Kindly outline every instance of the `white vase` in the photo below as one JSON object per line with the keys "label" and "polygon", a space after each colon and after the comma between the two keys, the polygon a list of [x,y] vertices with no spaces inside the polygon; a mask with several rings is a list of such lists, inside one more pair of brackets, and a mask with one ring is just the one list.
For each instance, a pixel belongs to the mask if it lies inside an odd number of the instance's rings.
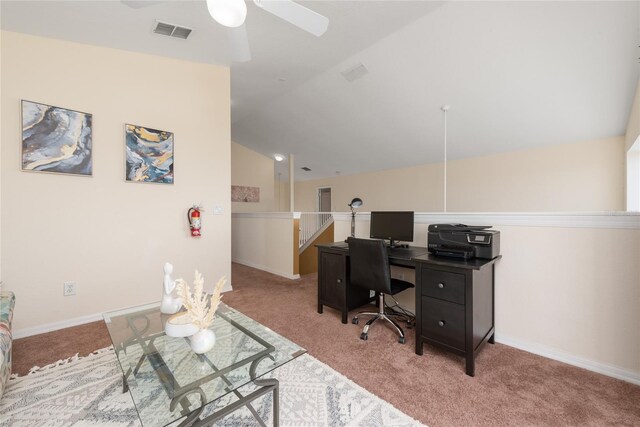
{"label": "white vase", "polygon": [[198,354],[202,354],[212,349],[215,343],[216,337],[214,331],[210,329],[201,329],[190,337],[190,345],[193,351]]}
{"label": "white vase", "polygon": [[175,314],[168,318],[165,324],[165,332],[167,336],[172,337],[189,337],[193,335],[199,331],[199,328],[191,322],[191,320],[187,312],[182,312]]}

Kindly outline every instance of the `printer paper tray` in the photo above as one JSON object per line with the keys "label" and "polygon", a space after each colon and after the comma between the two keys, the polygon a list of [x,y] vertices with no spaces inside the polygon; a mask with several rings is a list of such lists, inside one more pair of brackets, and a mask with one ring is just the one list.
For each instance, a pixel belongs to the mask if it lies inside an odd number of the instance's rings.
{"label": "printer paper tray", "polygon": [[444,256],[454,258],[464,259],[466,260],[474,258],[475,256],[473,249],[459,248],[455,248],[443,246],[444,247],[432,248],[428,249],[435,255],[440,256]]}

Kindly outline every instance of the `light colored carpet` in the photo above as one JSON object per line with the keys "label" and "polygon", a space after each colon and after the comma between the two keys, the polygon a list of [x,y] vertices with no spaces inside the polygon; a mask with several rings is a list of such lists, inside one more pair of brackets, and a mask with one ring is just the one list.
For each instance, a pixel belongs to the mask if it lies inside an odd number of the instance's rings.
{"label": "light colored carpet", "polygon": [[[122,392],[122,372],[118,366],[112,348],[105,348],[85,358],[77,357],[34,370],[28,375],[11,379],[0,404],[0,426],[88,426],[101,427],[140,426],[130,395]],[[272,375],[280,381],[280,426],[418,426],[422,425],[313,357],[307,354],[275,370]],[[246,426],[259,425],[247,408],[242,408],[215,424],[221,426]],[[253,406],[267,424],[272,424],[272,403],[270,394],[255,401]],[[212,406],[207,413],[215,410]]]}

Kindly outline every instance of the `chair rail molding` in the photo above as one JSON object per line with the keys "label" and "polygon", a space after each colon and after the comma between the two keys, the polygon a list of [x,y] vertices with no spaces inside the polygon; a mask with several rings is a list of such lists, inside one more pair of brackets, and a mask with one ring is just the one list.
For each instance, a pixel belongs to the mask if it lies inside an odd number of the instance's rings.
{"label": "chair rail molding", "polygon": [[[636,229],[640,229],[640,213],[636,212],[553,212],[491,213],[428,213],[416,212],[414,218],[415,224],[456,223],[464,223],[470,225],[515,226],[532,227],[590,228]],[[347,212],[337,212],[333,214],[335,221],[351,221],[351,214]],[[356,220],[370,221],[370,212],[357,212]]]}
{"label": "chair rail molding", "polygon": [[232,214],[232,218],[254,218],[277,219],[299,219],[301,212],[236,212]]}

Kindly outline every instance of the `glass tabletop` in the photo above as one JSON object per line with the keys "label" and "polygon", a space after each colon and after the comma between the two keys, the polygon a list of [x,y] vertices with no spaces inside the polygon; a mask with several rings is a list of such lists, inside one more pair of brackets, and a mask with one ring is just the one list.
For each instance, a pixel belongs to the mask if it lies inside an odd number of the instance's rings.
{"label": "glass tabletop", "polygon": [[219,305],[214,322],[210,328],[215,332],[216,342],[211,350],[199,356],[191,350],[188,338],[173,338],[165,335],[163,327],[170,315],[160,314],[159,303],[107,313],[103,316],[113,343],[117,357],[140,419],[143,426],[164,426],[230,393],[236,393],[239,388],[303,354],[306,350],[223,303]]}

